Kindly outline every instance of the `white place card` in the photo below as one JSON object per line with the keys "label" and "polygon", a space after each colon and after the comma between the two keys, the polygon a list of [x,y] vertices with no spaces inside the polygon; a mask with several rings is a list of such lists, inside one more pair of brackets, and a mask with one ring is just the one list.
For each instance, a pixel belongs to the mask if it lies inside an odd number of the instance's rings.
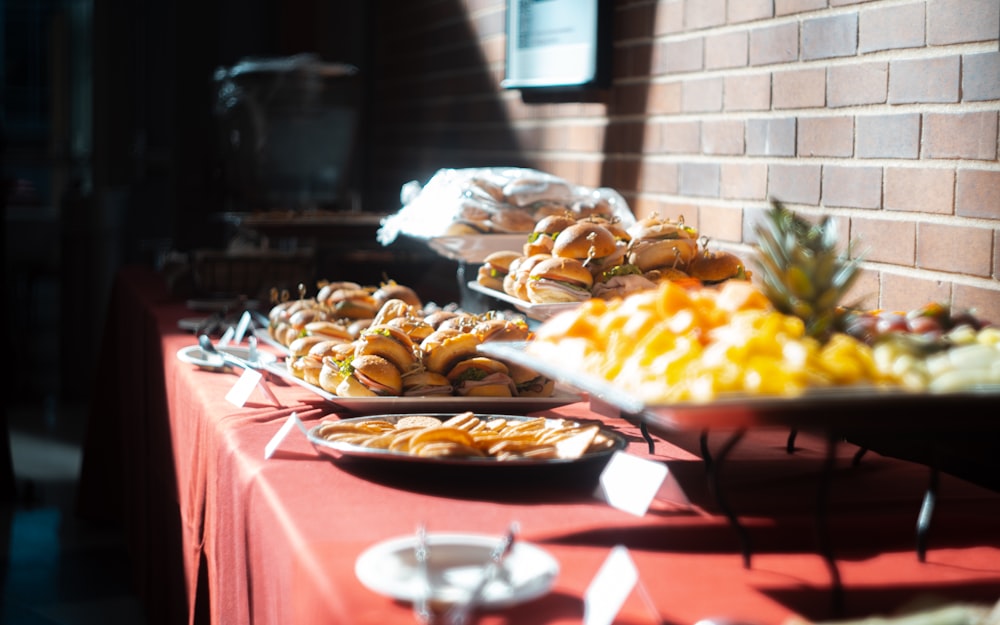
{"label": "white place card", "polygon": [[225,399],[231,403],[239,407],[243,407],[254,389],[262,382],[263,378],[262,374],[254,369],[246,368],[243,371],[238,380],[226,395]]}
{"label": "white place card", "polygon": [[651,503],[660,491],[668,475],[668,468],[665,463],[648,460],[619,451],[613,454],[600,476],[594,495],[612,506],[636,516],[644,516]]}
{"label": "white place card", "polygon": [[297,427],[304,435],[308,436],[308,430],[298,417],[296,412],[292,412],[284,423],[268,443],[265,447],[264,456],[265,459],[270,459],[293,428]]}
{"label": "white place card", "polygon": [[622,606],[638,581],[638,571],[626,547],[619,545],[613,548],[588,587],[584,599],[584,625],[611,625]]}

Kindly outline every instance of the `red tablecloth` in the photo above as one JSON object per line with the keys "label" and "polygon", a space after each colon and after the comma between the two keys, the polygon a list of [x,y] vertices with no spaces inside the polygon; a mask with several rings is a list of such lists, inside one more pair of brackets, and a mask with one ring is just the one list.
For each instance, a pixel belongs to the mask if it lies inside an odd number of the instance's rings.
{"label": "red tablecloth", "polygon": [[[402,467],[365,472],[318,453],[298,431],[292,432],[272,459],[264,460],[264,447],[293,410],[307,425],[336,417],[328,403],[300,386],[271,382],[283,406],[276,407],[258,390],[241,409],[223,399],[237,376],[201,370],[176,358],[176,351],[197,342],[177,321],[197,315],[169,296],[159,276],[140,268],[122,270],[113,290],[84,459],[80,496],[81,513],[120,519],[127,529],[140,587],[153,623],[413,623],[411,609],[364,587],[354,575],[354,560],[369,546],[392,537],[411,534],[421,520],[433,531],[471,531],[500,535],[511,519],[520,521],[523,539],[542,545],[560,562],[560,573],[551,594],[523,605],[483,614],[483,623],[580,623],[587,587],[614,545],[626,545],[662,621],[687,625],[707,616],[722,615],[768,625],[796,616],[831,619],[831,574],[818,551],[816,514],[826,440],[800,432],[792,455],[785,450],[787,431],[750,431],[720,468],[723,493],[747,531],[752,551],[751,567],[744,567],[739,540],[708,485],[696,432],[658,438],[650,455],[637,427],[622,418],[598,414],[584,401],[550,411],[566,418],[599,420],[630,438],[629,453],[665,462],[692,502],[691,507],[660,500],[641,518],[613,508],[592,496],[590,481],[580,485],[572,475],[528,475],[509,480],[425,479]],[[840,442],[828,497],[827,533],[843,584],[842,617],[889,611],[920,596],[994,603],[1000,596],[1000,494],[943,475],[925,563],[918,561],[914,548],[915,524],[929,475],[928,467],[870,453],[854,466],[854,446]],[[617,618],[617,623],[656,623],[650,608],[634,590]],[[709,444],[717,450],[726,434],[711,434]]]}

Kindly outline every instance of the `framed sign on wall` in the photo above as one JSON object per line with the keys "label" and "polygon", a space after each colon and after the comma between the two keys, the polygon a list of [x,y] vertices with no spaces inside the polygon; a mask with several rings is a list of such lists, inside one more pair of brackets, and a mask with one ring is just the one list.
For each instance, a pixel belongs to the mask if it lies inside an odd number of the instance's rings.
{"label": "framed sign on wall", "polygon": [[612,0],[508,0],[507,15],[506,74],[501,86],[510,89],[570,89],[607,86],[610,56],[610,28]]}

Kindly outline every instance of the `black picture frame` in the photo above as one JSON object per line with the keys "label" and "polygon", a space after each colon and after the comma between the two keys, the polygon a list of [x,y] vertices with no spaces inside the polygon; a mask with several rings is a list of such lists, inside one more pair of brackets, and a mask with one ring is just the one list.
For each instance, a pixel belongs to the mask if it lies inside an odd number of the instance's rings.
{"label": "black picture frame", "polygon": [[610,75],[611,24],[613,0],[508,0],[506,14],[506,67],[501,86],[506,89],[537,90],[582,90],[608,87]]}

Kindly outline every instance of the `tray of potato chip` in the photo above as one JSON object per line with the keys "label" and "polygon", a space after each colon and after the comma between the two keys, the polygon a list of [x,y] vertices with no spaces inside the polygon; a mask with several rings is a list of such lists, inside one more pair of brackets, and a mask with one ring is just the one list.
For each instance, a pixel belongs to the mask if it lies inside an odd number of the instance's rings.
{"label": "tray of potato chip", "polygon": [[337,458],[363,458],[412,463],[449,465],[506,467],[530,465],[561,465],[608,459],[610,455],[626,446],[627,440],[620,434],[594,423],[582,423],[564,419],[464,412],[447,413],[375,415],[345,419],[323,421],[308,430],[309,440],[316,446]]}

